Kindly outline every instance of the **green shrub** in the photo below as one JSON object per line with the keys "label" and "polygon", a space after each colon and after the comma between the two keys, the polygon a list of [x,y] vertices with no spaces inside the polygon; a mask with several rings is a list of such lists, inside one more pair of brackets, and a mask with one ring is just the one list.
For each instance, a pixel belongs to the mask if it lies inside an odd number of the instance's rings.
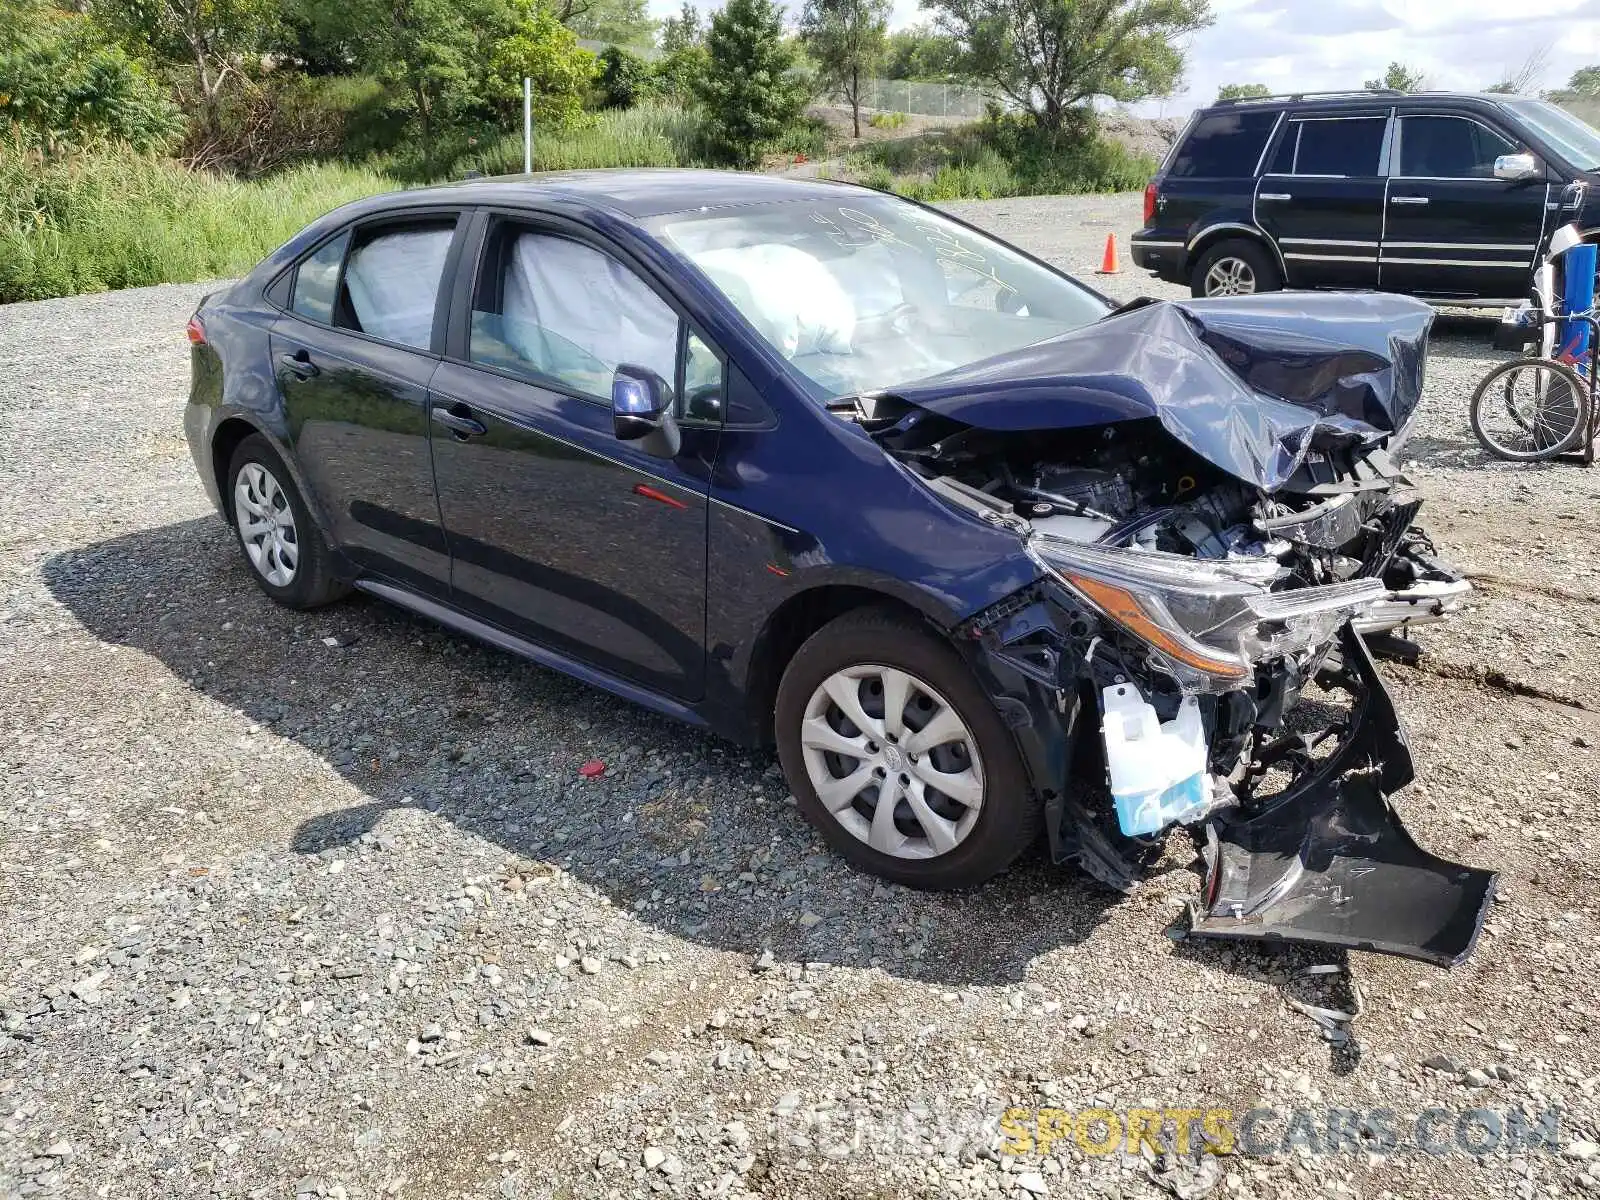
{"label": "green shrub", "polygon": [[326,165],[298,167],[261,182],[240,182],[115,148],[86,152],[53,162],[0,144],[0,302],[161,283],[238,276],[315,217],[347,201],[394,187],[392,181],[369,171]]}
{"label": "green shrub", "polygon": [[656,86],[656,79],[651,63],[622,47],[613,45],[605,48],[599,55],[599,74],[596,83],[600,106],[604,108],[630,108],[652,95]]}
{"label": "green shrub", "polygon": [[907,122],[906,114],[899,112],[880,112],[872,115],[869,119],[869,125],[874,128],[886,130],[896,130],[902,128]]}
{"label": "green shrub", "polygon": [[849,159],[852,175],[864,179],[867,173],[887,172],[892,178],[894,190],[925,200],[999,197],[1029,194],[1059,194],[1139,190],[1156,168],[1154,163],[1101,136],[1089,114],[1054,137],[1043,133],[1028,119],[992,113],[987,120],[955,130],[872,144]]}

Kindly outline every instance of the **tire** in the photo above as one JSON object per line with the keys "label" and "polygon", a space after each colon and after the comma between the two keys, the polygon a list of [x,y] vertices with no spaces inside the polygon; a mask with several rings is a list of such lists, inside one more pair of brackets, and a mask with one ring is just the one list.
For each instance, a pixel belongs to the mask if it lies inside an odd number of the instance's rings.
{"label": "tire", "polygon": [[[1193,297],[1255,294],[1283,289],[1284,281],[1277,264],[1268,250],[1258,242],[1235,237],[1215,243],[1202,254],[1191,274],[1190,286]],[[1248,283],[1248,290],[1208,291],[1208,281],[1214,285],[1213,271],[1221,271],[1241,284]]]}
{"label": "tire", "polygon": [[[778,687],[774,727],[781,765],[801,811],[833,849],[859,868],[893,882],[921,889],[946,890],[976,887],[1006,869],[1032,844],[1042,826],[1040,801],[1030,786],[1015,740],[956,649],[926,629],[894,613],[866,608],[842,615],[812,635],[793,656]],[[885,763],[898,777],[883,776],[889,787],[899,782],[892,829],[877,822],[882,785],[867,781],[867,791],[840,805],[858,772],[885,771]],[[826,686],[847,671],[864,672],[862,680],[846,680],[869,729],[850,723]],[[898,736],[886,720],[886,684],[899,676],[910,676]],[[819,750],[816,743],[830,739],[816,722],[825,722],[834,736],[857,747],[861,757]],[[918,731],[950,728],[946,707],[962,729],[948,741],[918,743]],[[814,768],[839,785],[832,811],[819,795]],[[951,782],[949,795],[926,782],[936,771]],[[958,785],[970,795],[967,801],[952,800]],[[869,843],[875,838],[896,848],[890,853]],[[914,796],[924,815],[912,809]]]}
{"label": "tire", "polygon": [[[346,595],[350,587],[336,576],[332,555],[280,456],[261,434],[246,437],[235,450],[228,469],[225,497],[228,514],[247,566],[258,585],[273,600],[288,607],[302,610],[320,607]],[[281,515],[269,521],[280,532],[251,537],[247,531],[260,530],[269,519],[261,514],[266,507]],[[255,504],[255,513],[246,504]]]}
{"label": "tire", "polygon": [[[1554,360],[1521,358],[1500,364],[1480,382],[1469,403],[1470,424],[1481,445],[1491,454],[1507,461],[1539,461],[1566,453],[1581,445],[1589,428],[1591,399],[1587,382],[1570,367]],[[1534,395],[1557,395],[1559,399],[1548,408],[1555,425],[1547,427],[1537,419],[1541,404],[1523,414],[1514,405],[1514,398],[1525,400]],[[1502,410],[1510,424],[1500,427]],[[1563,389],[1557,394],[1552,383]],[[1525,395],[1520,390],[1521,386],[1529,389]],[[1535,415],[1533,424],[1526,418]]]}

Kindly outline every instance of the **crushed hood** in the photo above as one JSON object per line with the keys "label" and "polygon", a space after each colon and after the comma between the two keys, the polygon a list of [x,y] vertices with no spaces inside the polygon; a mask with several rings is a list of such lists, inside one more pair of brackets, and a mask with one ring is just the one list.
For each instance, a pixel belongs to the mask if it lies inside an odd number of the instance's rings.
{"label": "crushed hood", "polygon": [[1151,303],[1114,314],[1084,329],[892,390],[903,401],[972,426],[998,432],[1055,430],[1154,417],[1176,439],[1221,469],[1262,490],[1277,491],[1314,451],[1379,445],[1404,428],[1420,401],[1432,308],[1418,300],[1390,295],[1280,292],[1241,298]]}

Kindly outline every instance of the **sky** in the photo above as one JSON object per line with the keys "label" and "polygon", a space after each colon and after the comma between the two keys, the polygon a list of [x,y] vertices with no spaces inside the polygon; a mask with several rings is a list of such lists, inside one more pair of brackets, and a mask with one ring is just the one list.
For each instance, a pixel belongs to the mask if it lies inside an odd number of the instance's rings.
{"label": "sky", "polygon": [[[1390,61],[1399,60],[1422,70],[1430,88],[1477,91],[1514,72],[1528,56],[1548,47],[1548,58],[1535,90],[1563,86],[1577,67],[1600,61],[1600,0],[1212,0],[1215,25],[1189,39],[1189,68],[1182,90],[1165,99],[1154,99],[1137,106],[1143,115],[1185,115],[1196,106],[1211,101],[1223,83],[1264,83],[1276,91],[1359,88],[1364,81],[1381,75]],[[916,0],[894,0],[891,29],[927,21]],[[652,16],[675,13],[681,0],[649,0]]]}

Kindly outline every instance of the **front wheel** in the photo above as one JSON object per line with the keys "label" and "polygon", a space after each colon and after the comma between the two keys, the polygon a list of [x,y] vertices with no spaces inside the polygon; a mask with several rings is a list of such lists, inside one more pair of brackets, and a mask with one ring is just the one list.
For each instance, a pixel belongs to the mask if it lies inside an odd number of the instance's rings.
{"label": "front wheel", "polygon": [[1497,457],[1512,461],[1538,461],[1566,453],[1581,443],[1589,427],[1589,388],[1587,382],[1566,364],[1546,359],[1523,359],[1503,363],[1484,378],[1470,400],[1470,419],[1473,431],[1485,449]]}
{"label": "front wheel", "polygon": [[1194,296],[1211,298],[1247,295],[1282,289],[1284,281],[1269,251],[1258,242],[1245,239],[1229,239],[1217,243],[1206,250],[1197,261],[1191,275],[1191,291]]}
{"label": "front wheel", "polygon": [[780,683],[774,717],[780,761],[802,812],[835,850],[860,868],[897,883],[925,889],[956,889],[977,886],[1011,865],[1033,840],[1041,825],[1039,804],[1029,785],[1015,742],[993,705],[953,647],[925,629],[893,614],[873,610],[848,613],[818,631],[795,653]]}

